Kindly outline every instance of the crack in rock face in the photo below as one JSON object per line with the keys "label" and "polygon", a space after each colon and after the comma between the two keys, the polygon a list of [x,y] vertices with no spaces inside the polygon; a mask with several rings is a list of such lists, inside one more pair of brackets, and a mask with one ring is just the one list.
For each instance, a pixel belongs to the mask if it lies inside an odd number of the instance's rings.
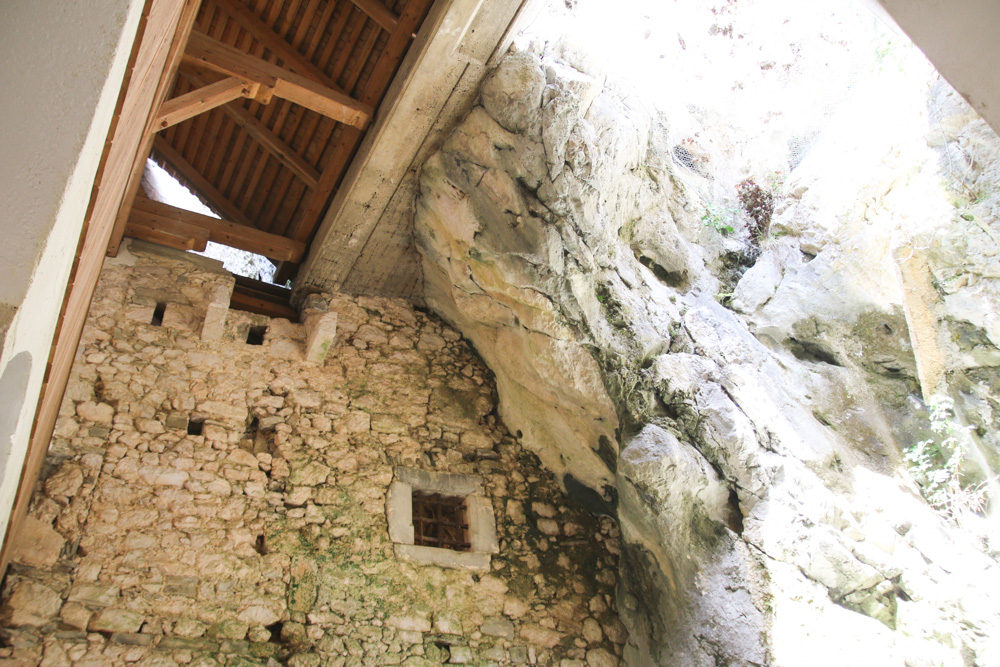
{"label": "crack in rock face", "polygon": [[[618,605],[631,636],[622,661],[629,665],[996,664],[997,608],[990,596],[1000,582],[1000,567],[932,511],[899,467],[900,439],[907,435],[906,405],[917,386],[898,289],[848,300],[864,267],[845,271],[832,239],[805,248],[793,234],[764,246],[755,266],[740,277],[731,311],[715,300],[726,277],[724,255],[734,249],[709,239],[697,202],[703,177],[675,159],[679,143],[664,115],[628,105],[627,95],[545,50],[509,54],[483,86],[480,103],[422,166],[414,223],[415,242],[422,255],[426,303],[469,338],[496,375],[502,418],[567,486],[587,488],[599,511],[614,512],[622,527],[623,555]],[[775,225],[781,228],[786,202],[776,202]],[[875,351],[870,358],[856,352],[866,346]]]}

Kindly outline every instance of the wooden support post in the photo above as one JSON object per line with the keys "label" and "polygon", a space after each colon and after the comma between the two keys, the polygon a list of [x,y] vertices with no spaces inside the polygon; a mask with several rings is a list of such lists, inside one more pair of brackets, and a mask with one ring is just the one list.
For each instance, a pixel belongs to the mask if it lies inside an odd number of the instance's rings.
{"label": "wooden support post", "polygon": [[209,84],[164,102],[160,109],[155,122],[156,131],[161,131],[195,116],[232,101],[244,97],[256,97],[261,86],[232,77]]}

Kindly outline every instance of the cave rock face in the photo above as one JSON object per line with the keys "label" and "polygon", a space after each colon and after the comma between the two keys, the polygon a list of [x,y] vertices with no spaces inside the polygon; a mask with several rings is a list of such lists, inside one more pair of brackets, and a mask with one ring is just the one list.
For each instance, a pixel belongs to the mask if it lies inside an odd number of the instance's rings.
{"label": "cave rock face", "polygon": [[[866,271],[837,272],[837,256],[792,233],[769,246],[735,289],[732,311],[719,304],[724,256],[733,249],[702,223],[697,191],[700,175],[679,160],[668,119],[636,103],[628,95],[549,52],[513,52],[484,85],[480,102],[422,167],[414,224],[417,245],[423,257],[426,302],[466,335],[496,374],[502,416],[569,489],[597,510],[615,514],[622,527],[623,553],[618,605],[631,635],[622,662],[629,665],[996,665],[998,565],[931,510],[901,468],[897,430],[885,407],[885,395],[904,396],[915,387],[898,288],[858,289]],[[850,340],[886,325],[902,377],[891,389],[872,384],[864,360],[849,359]],[[852,287],[822,279],[840,274]]]}

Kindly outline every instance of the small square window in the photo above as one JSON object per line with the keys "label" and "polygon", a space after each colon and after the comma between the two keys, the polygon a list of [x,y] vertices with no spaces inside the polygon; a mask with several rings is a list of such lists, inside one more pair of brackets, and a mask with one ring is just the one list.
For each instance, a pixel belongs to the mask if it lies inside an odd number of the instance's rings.
{"label": "small square window", "polygon": [[414,545],[451,549],[457,551],[471,551],[471,545],[469,541],[467,515],[465,498],[453,496],[445,496],[438,493],[428,493],[414,490],[412,497],[412,519],[414,530]]}
{"label": "small square window", "polygon": [[394,549],[398,559],[425,565],[489,571],[491,555],[499,552],[492,503],[483,493],[482,481],[478,477],[397,467],[396,480],[390,486],[386,502],[386,507],[390,539],[395,543]]}

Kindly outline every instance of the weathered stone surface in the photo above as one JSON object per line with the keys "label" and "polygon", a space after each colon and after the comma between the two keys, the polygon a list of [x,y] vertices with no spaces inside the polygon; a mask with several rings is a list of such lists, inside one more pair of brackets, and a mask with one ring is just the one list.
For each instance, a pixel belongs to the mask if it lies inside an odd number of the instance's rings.
{"label": "weathered stone surface", "polygon": [[93,616],[88,626],[88,630],[95,632],[113,632],[136,633],[140,628],[144,620],[144,615],[130,610],[115,608],[108,608],[100,611]]}
{"label": "weathered stone surface", "polygon": [[[346,665],[421,663],[486,664],[508,661],[504,641],[519,640],[526,662],[529,641],[517,638],[524,624],[560,633],[559,644],[530,644],[533,659],[543,665],[584,659],[579,647],[591,596],[610,597],[616,583],[617,529],[609,517],[599,519],[578,507],[495,417],[495,391],[488,369],[454,329],[399,300],[319,294],[338,319],[338,334],[323,365],[285,356],[275,344],[304,347],[304,327],[239,311],[228,311],[218,339],[191,327],[151,327],[122,313],[136,291],[156,300],[183,295],[188,314],[198,313],[228,276],[204,271],[185,256],[135,251],[129,263],[108,262],[83,339],[73,378],[91,389],[78,394],[115,402],[112,423],[98,430],[69,403],[48,462],[54,472],[34,498],[29,517],[58,538],[58,548],[30,568],[31,576],[52,591],[50,610],[30,616],[30,645],[50,647],[51,664],[246,664],[268,662]],[[398,471],[426,491],[463,496],[475,553],[393,543],[387,523],[389,488],[399,482]],[[537,550],[535,515],[510,521],[502,510],[514,498],[522,508],[536,501],[596,540],[564,546],[554,539]],[[246,345],[249,326],[268,326],[264,346]],[[592,614],[608,625],[617,618],[610,606]],[[428,558],[396,553],[396,546],[412,547]],[[492,565],[502,542],[510,547]],[[412,503],[412,485],[400,499]]]}
{"label": "weathered stone surface", "polygon": [[12,593],[3,606],[4,621],[12,627],[33,626],[40,626],[50,621],[59,611],[62,604],[62,600],[58,593],[43,584],[27,580],[23,580],[15,586]]}
{"label": "weathered stone surface", "polygon": [[[630,635],[625,664],[805,664],[810,658],[792,648],[796,635],[834,664],[960,662],[952,647],[964,641],[971,655],[987,656],[993,645],[968,628],[995,626],[998,615],[959,602],[977,587],[970,580],[997,582],[998,568],[922,502],[898,482],[899,450],[927,436],[914,431],[920,396],[911,333],[919,327],[905,310],[892,257],[893,234],[916,235],[916,230],[871,223],[865,198],[900,207],[904,219],[942,221],[922,237],[937,294],[920,298],[934,321],[922,329],[945,351],[942,375],[952,378],[966,418],[978,424],[981,478],[989,478],[998,466],[995,373],[1000,326],[978,298],[997,301],[997,265],[991,212],[955,216],[951,204],[926,217],[869,183],[892,183],[879,156],[898,153],[884,137],[858,154],[877,155],[865,184],[857,169],[839,180],[821,170],[844,150],[844,132],[820,139],[798,172],[772,223],[785,238],[722,239],[702,223],[705,189],[682,167],[674,118],[637,108],[613,85],[576,84],[575,72],[587,69],[568,48],[541,45],[509,57],[484,87],[481,101],[423,166],[414,224],[415,242],[423,257],[425,301],[470,339],[496,374],[501,414],[550,469],[598,505],[611,499],[604,486],[615,486],[624,540],[621,610]],[[529,522],[555,537],[554,517],[532,516],[515,497],[502,505],[510,523]],[[895,593],[895,576],[919,582],[942,577],[932,601]],[[927,191],[943,178],[934,156],[921,151],[912,173]],[[566,660],[617,665],[616,654],[595,646]],[[537,645],[553,641],[552,627],[523,624],[517,634]],[[936,540],[903,539],[890,526],[931,528]],[[999,143],[968,129],[964,141],[981,142],[990,156]],[[623,628],[604,623],[589,635],[622,637]],[[956,552],[975,564],[971,580],[957,563]],[[927,627],[947,628],[944,643],[930,637]],[[1000,174],[991,156],[983,172]],[[732,291],[735,312],[721,306]],[[753,257],[734,268],[732,256]],[[974,270],[962,253],[976,254]],[[960,158],[956,142],[948,159]]]}
{"label": "weathered stone surface", "polygon": [[23,521],[17,534],[13,536],[12,550],[11,557],[14,561],[37,567],[53,566],[57,562],[66,541],[52,526],[29,515]]}
{"label": "weathered stone surface", "polygon": [[90,401],[85,401],[77,405],[76,411],[78,416],[84,420],[104,424],[110,424],[114,416],[114,409],[109,405],[105,403],[97,403]]}

